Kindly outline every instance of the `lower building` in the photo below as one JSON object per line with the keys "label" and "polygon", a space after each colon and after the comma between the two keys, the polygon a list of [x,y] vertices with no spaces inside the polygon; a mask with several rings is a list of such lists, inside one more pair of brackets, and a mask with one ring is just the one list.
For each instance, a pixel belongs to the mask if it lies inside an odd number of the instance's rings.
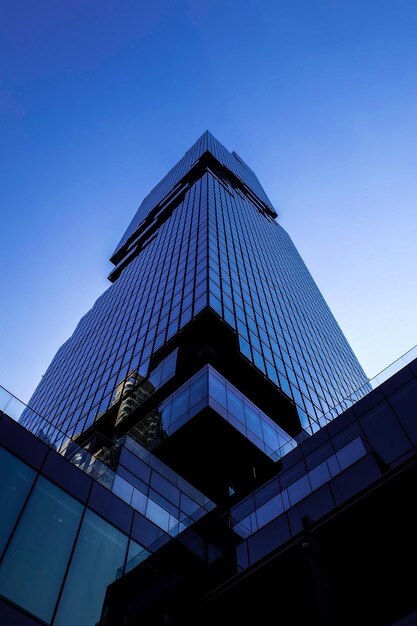
{"label": "lower building", "polygon": [[[219,619],[233,623],[269,623],[271,614],[282,624],[345,625],[351,624],[402,625],[417,623],[417,598],[413,571],[416,560],[414,494],[417,477],[417,358],[314,434],[299,442],[290,437],[223,378],[210,365],[205,368],[141,421],[141,429],[129,431],[116,442],[68,441],[59,451],[12,419],[23,409],[6,391],[1,395],[0,442],[0,624],[7,626],[64,626],[208,625]],[[143,393],[136,393],[134,411],[146,403],[151,389],[149,381],[141,381]],[[245,419],[238,420],[230,407],[242,406]],[[216,440],[210,440],[206,423],[215,424]],[[162,421],[169,437],[155,436]]]}

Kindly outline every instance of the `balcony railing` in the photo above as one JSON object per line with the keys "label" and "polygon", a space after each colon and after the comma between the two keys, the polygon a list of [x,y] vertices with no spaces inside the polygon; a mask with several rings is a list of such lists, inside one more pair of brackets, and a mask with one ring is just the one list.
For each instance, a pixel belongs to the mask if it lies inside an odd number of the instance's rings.
{"label": "balcony railing", "polygon": [[382,371],[358,388],[347,397],[335,405],[330,409],[320,418],[318,428],[326,425],[336,417],[349,408],[370,392],[378,387],[401,369],[417,358],[417,346],[415,346],[385,368]]}
{"label": "balcony railing", "polygon": [[[188,512],[182,510],[180,505],[177,515],[173,514],[172,509],[168,510],[158,501],[150,495],[150,489],[144,487],[140,490],[112,469],[101,460],[83,448],[73,439],[69,437],[47,419],[42,417],[42,421],[47,425],[52,425],[57,436],[54,440],[61,442],[58,446],[52,442],[50,438],[45,437],[42,430],[34,434],[54,449],[64,455],[66,459],[104,486],[154,523],[171,536],[176,536],[215,506],[209,499],[199,492],[195,488],[173,472],[155,457],[148,459],[151,470],[160,474],[176,488],[185,494],[187,502]],[[0,411],[18,421],[25,410],[25,415],[32,412],[34,417],[39,416],[31,408],[5,389],[0,386]],[[139,457],[145,458],[149,453],[136,443],[125,437],[116,443],[110,451],[123,445]],[[190,514],[190,500],[194,503]]]}

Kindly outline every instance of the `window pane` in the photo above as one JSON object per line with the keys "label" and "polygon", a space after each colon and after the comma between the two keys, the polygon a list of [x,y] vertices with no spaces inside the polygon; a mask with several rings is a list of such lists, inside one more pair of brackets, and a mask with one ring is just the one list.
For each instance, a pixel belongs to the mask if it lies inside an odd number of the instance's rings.
{"label": "window pane", "polygon": [[169,525],[169,513],[163,508],[151,499],[148,499],[147,511],[146,512],[147,517],[163,530],[168,531]]}
{"label": "window pane", "polygon": [[263,434],[263,438],[266,444],[273,450],[277,450],[279,446],[279,443],[277,434],[273,427],[265,421],[265,419],[261,420]]}
{"label": "window pane", "polygon": [[0,593],[48,623],[51,618],[82,514],[83,507],[80,503],[44,478],[40,477],[37,482],[10,544],[0,565]]}
{"label": "window pane", "polygon": [[2,448],[0,448],[0,509],[1,513],[0,518],[0,556],[8,539],[35,478],[36,472],[24,463]]}
{"label": "window pane", "polygon": [[259,415],[248,405],[246,403],[244,406],[246,421],[247,428],[254,433],[260,437],[263,437],[260,419]]}
{"label": "window pane", "polygon": [[129,545],[127,560],[125,569],[125,573],[129,572],[129,571],[135,567],[149,556],[150,552],[140,544],[131,539]]}
{"label": "window pane", "polygon": [[370,443],[376,450],[383,460],[389,463],[398,458],[410,449],[410,442],[391,409],[384,403],[370,410],[361,417],[361,424],[367,438]]}
{"label": "window pane", "polygon": [[207,375],[205,374],[199,378],[191,384],[190,391],[190,407],[194,406],[194,405],[207,396]]}
{"label": "window pane", "polygon": [[224,383],[215,376],[210,373],[209,380],[209,394],[220,404],[226,408],[227,404],[226,399],[226,388]]}
{"label": "window pane", "polygon": [[188,411],[189,401],[189,389],[187,388],[178,394],[173,400],[172,405],[171,422],[173,422],[182,415]]}
{"label": "window pane", "polygon": [[121,574],[118,570],[124,566],[128,540],[126,535],[118,530],[106,521],[91,511],[87,509],[73,556],[56,617],[54,621],[54,626],[73,626],[77,624],[84,626],[94,626],[100,618],[101,610],[107,586]]}
{"label": "window pane", "polygon": [[243,403],[242,399],[229,388],[227,390],[227,407],[229,412],[240,421],[244,424],[244,410]]}

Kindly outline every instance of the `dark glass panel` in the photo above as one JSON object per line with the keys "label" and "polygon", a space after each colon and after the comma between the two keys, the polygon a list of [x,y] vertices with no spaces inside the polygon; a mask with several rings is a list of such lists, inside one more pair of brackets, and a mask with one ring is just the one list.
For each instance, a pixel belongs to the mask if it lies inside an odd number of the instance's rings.
{"label": "dark glass panel", "polygon": [[36,476],[36,472],[13,455],[0,447],[0,556],[19,515]]}
{"label": "dark glass panel", "polygon": [[120,574],[124,566],[128,541],[127,536],[103,519],[91,511],[87,510],[83,522],[72,559],[70,567],[53,626],[73,626],[77,624],[85,626],[95,626],[100,618],[101,610],[107,586]]}
{"label": "dark glass panel", "polygon": [[50,621],[54,609],[84,508],[80,503],[44,478],[40,477],[36,484],[16,530],[0,565],[0,593],[46,622]]}

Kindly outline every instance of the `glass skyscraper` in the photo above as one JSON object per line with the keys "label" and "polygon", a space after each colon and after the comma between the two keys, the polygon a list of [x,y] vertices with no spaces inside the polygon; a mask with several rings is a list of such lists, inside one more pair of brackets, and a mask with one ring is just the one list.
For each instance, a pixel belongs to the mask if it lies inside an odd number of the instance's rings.
{"label": "glass skyscraper", "polygon": [[[162,408],[207,366],[207,381],[220,376],[223,386],[243,396],[289,439],[318,429],[328,411],[368,380],[287,232],[280,226],[276,212],[254,173],[235,152],[230,152],[206,131],[143,201],[112,256],[114,268],[109,277],[112,285],[101,295],[54,358],[31,399],[30,410],[23,415],[21,423],[59,447],[66,438],[85,438],[86,433],[98,432],[110,438],[135,427],[139,441],[153,447],[167,436]],[[142,403],[147,409],[146,415],[140,413]],[[133,422],[125,416],[135,414]]]}
{"label": "glass skyscraper", "polygon": [[217,620],[239,624],[268,622],[272,612],[285,624],[348,626],[357,622],[394,626],[417,615],[415,588],[409,574],[417,555],[409,538],[413,531],[413,487],[416,481],[417,431],[416,423],[417,369],[416,351],[410,351],[408,364],[381,384],[381,378],[368,382],[359,364],[256,177],[238,155],[229,152],[206,132],[143,202],[112,256],[111,285],[80,322],[73,335],[59,350],[27,407],[0,386],[0,624],[64,626],[211,625]]}

